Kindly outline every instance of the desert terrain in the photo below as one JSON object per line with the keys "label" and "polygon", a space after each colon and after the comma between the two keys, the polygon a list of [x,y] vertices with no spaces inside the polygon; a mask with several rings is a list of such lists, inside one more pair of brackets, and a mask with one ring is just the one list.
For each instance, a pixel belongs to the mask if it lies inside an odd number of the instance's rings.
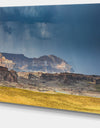
{"label": "desert terrain", "polygon": [[[79,74],[72,72],[67,66],[69,67],[69,65],[64,62],[64,67],[62,66],[62,60],[60,60],[61,62],[57,61],[57,66],[55,67],[55,71],[57,71],[57,68],[60,66],[60,70],[58,70],[58,72],[53,72],[52,72],[55,65],[54,66],[55,57],[50,56],[49,59],[53,59],[52,63],[50,62],[49,68],[43,64],[41,68],[42,71],[29,71],[28,67],[26,71],[22,71],[22,65],[18,67],[17,66],[17,70],[13,70],[16,69],[14,65],[16,63],[11,61],[10,61],[3,57],[1,58],[0,75],[0,101],[3,102],[14,103],[18,104],[31,105],[43,107],[47,107],[52,108],[69,110],[76,111],[89,112],[96,113],[100,114],[100,76],[96,75],[89,75]],[[20,65],[21,64],[20,59],[18,65]],[[37,63],[40,64],[39,59]],[[25,65],[23,69],[26,69]],[[44,56],[42,59],[43,59],[44,62]],[[66,72],[63,72],[65,69]],[[13,69],[9,68],[13,67]],[[70,71],[66,71],[67,70],[70,70]],[[48,71],[48,72],[45,71],[49,70]]]}

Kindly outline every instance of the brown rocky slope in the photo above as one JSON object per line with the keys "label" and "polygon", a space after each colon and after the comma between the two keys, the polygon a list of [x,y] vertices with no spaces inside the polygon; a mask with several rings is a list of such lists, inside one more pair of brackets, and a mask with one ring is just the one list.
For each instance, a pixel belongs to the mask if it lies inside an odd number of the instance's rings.
{"label": "brown rocky slope", "polygon": [[6,81],[13,82],[17,82],[17,78],[18,76],[16,72],[12,70],[10,71],[8,71],[8,68],[0,66],[0,81]]}
{"label": "brown rocky slope", "polygon": [[91,75],[87,75],[71,73],[51,73],[35,72],[27,73],[25,72],[18,72],[19,79],[18,80],[24,88],[29,89],[35,91],[40,91],[45,92],[47,91],[58,92],[70,94],[79,95],[84,95],[91,96],[100,97],[100,89],[99,91],[100,85],[100,76]]}

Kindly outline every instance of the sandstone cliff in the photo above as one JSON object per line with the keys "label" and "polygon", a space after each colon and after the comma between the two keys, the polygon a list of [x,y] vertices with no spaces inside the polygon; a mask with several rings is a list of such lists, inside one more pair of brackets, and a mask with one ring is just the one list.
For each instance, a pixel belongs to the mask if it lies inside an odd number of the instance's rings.
{"label": "sandstone cliff", "polygon": [[[38,58],[30,58],[26,57],[22,54],[14,54],[6,53],[2,53],[2,56],[9,60],[10,61],[12,61],[12,63],[11,63],[13,66],[12,70],[13,69],[17,71],[22,71],[31,72],[35,71],[38,72],[36,71],[47,72],[51,73],[58,72],[69,72],[69,73],[73,72],[72,66],[67,63],[67,62],[60,58],[56,56],[52,55],[48,55],[42,56]],[[7,67],[7,65],[4,66]],[[14,64],[12,64],[13,62]]]}
{"label": "sandstone cliff", "polygon": [[13,82],[17,82],[17,77],[18,77],[16,72],[12,70],[10,71],[8,71],[8,68],[0,66],[0,81],[6,81]]}
{"label": "sandstone cliff", "polygon": [[3,56],[0,52],[0,66],[5,67],[7,67],[9,70],[14,69],[15,63],[11,60],[5,58],[5,56]]}

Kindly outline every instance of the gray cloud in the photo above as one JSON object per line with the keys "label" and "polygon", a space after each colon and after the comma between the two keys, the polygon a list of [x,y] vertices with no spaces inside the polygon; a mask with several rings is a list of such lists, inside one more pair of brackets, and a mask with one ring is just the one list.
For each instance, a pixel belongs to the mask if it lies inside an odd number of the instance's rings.
{"label": "gray cloud", "polygon": [[54,22],[53,19],[55,15],[56,11],[55,5],[51,10],[51,7],[43,6],[45,7],[39,6],[41,7],[37,6],[33,6],[35,7],[8,7],[0,8],[0,21],[14,21],[21,22],[29,24],[39,22],[43,22],[47,23],[50,22]]}

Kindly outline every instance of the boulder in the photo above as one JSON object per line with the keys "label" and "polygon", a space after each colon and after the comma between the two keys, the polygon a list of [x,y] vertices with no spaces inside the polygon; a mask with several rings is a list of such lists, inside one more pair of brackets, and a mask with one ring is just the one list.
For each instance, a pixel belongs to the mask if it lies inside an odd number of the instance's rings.
{"label": "boulder", "polygon": [[8,68],[0,66],[0,81],[6,81],[13,82],[17,82],[17,80],[18,76],[16,72],[12,70],[13,71],[8,71]]}

